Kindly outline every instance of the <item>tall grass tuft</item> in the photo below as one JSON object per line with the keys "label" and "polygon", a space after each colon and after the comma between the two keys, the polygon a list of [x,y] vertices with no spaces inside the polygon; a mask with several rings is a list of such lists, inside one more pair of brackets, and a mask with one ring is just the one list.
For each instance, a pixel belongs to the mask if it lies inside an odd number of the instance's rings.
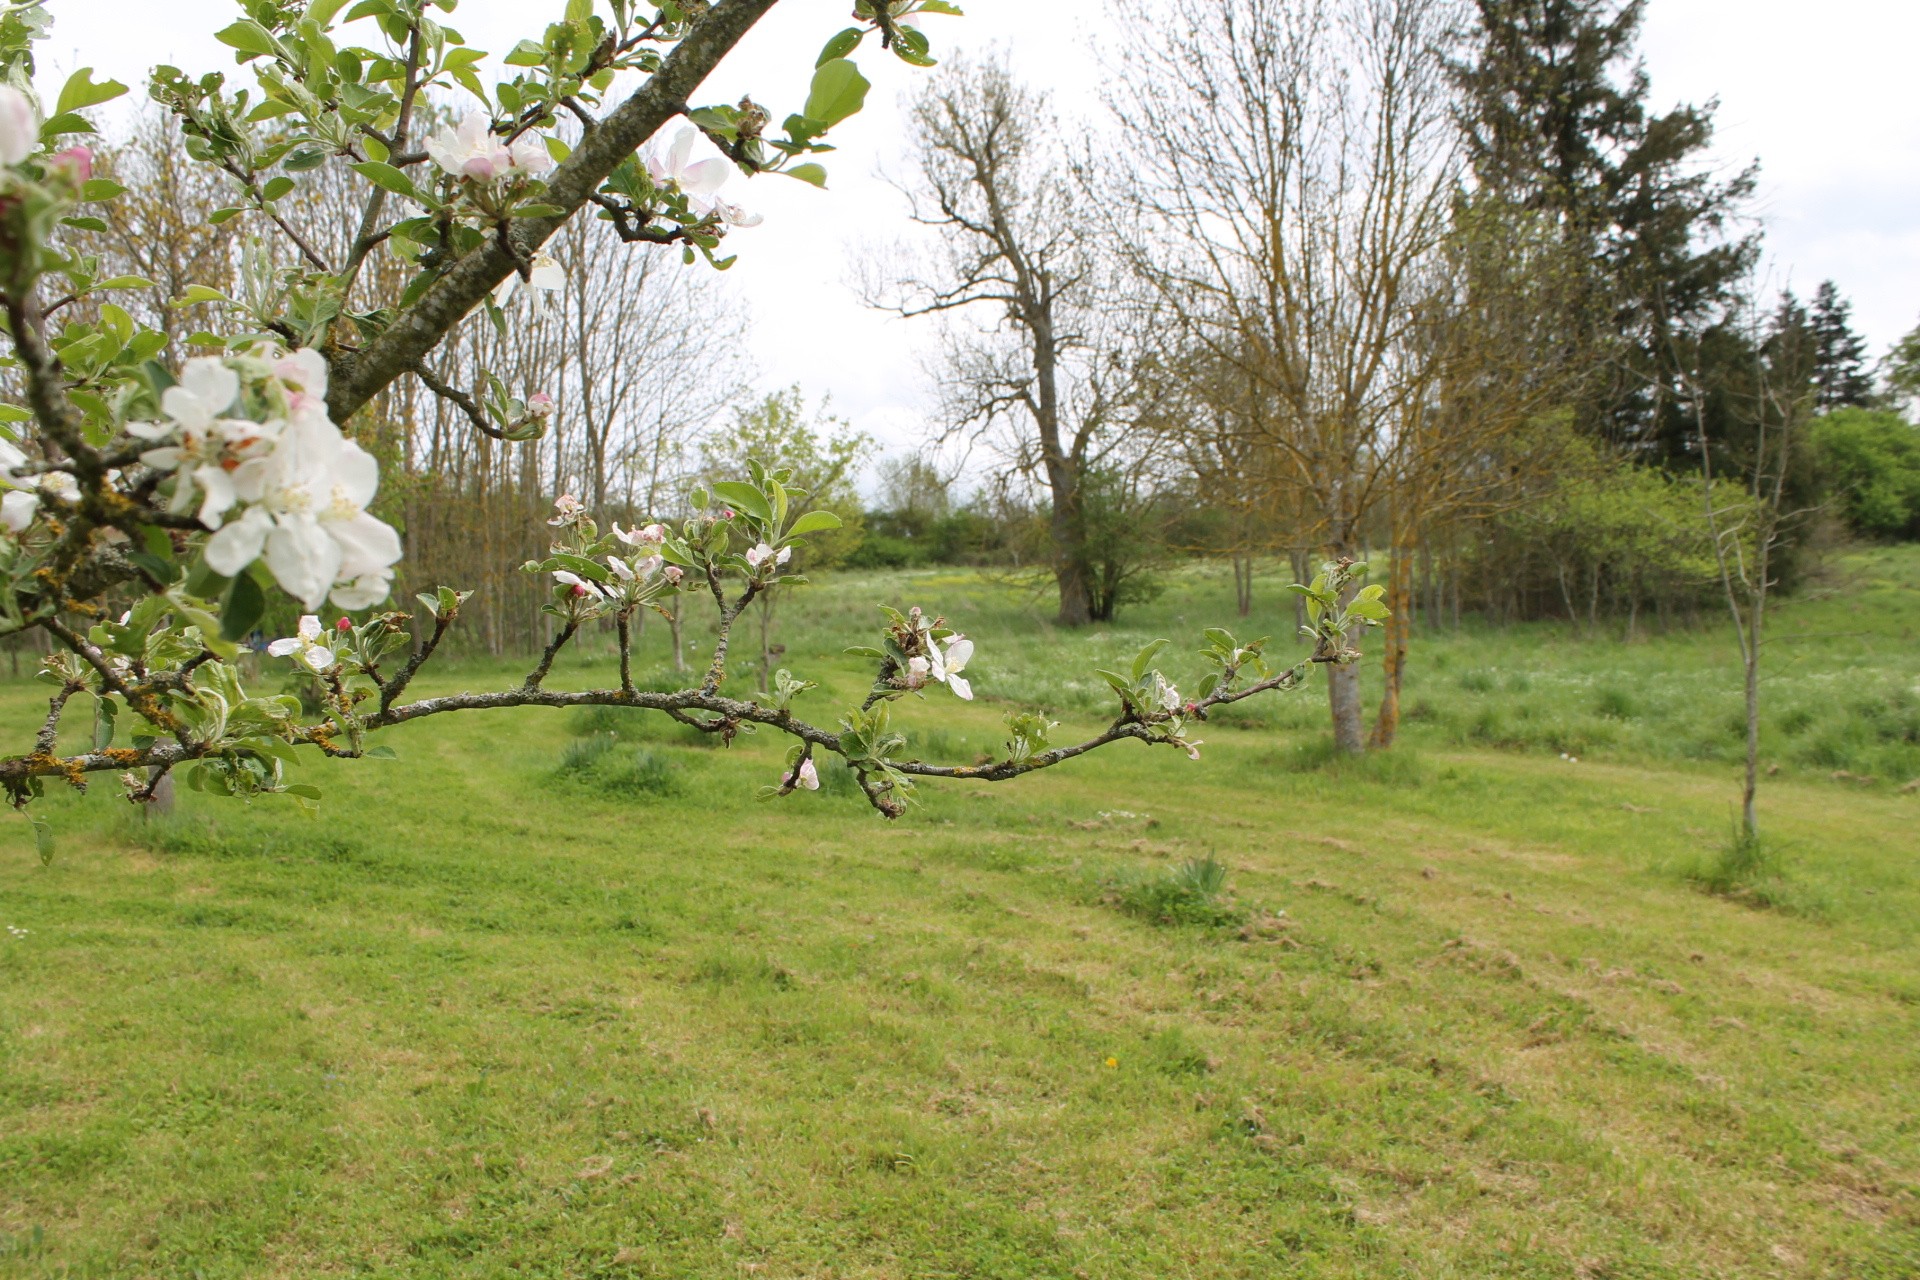
{"label": "tall grass tuft", "polygon": [[1176,926],[1230,927],[1245,923],[1248,911],[1231,900],[1227,892],[1227,867],[1209,855],[1153,876],[1123,873],[1109,876],[1100,886],[1100,900],[1128,914],[1157,925]]}
{"label": "tall grass tuft", "polygon": [[1704,892],[1757,907],[1812,917],[1824,914],[1825,902],[1812,888],[1791,878],[1778,846],[1761,835],[1745,830],[1736,819],[1726,839],[1707,857],[1686,872],[1687,879]]}

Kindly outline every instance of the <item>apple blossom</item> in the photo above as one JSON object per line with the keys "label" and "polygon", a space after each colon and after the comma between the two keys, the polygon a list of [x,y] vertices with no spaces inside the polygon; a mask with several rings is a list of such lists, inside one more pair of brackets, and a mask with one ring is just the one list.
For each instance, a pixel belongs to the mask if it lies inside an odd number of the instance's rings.
{"label": "apple blossom", "polygon": [[9,85],[0,85],[0,164],[18,165],[31,156],[39,144],[39,128],[38,113],[32,99],[20,90]]}
{"label": "apple blossom", "polygon": [[767,543],[763,541],[745,553],[745,558],[749,565],[757,569],[770,560],[777,567],[784,567],[792,557],[792,547],[781,547],[777,552]]}
{"label": "apple blossom", "polygon": [[93,171],[93,156],[91,150],[84,146],[73,146],[53,154],[45,162],[48,177],[78,188],[91,179]]}
{"label": "apple blossom", "polygon": [[[566,270],[555,257],[543,252],[536,252],[531,258],[526,285],[551,300],[552,295],[566,287]],[[496,306],[506,306],[522,282],[518,272],[508,275],[493,291],[492,298]]]}
{"label": "apple blossom", "polygon": [[569,587],[571,595],[576,598],[590,598],[603,601],[607,595],[604,588],[567,570],[557,570],[552,574],[558,582]]}
{"label": "apple blossom", "polygon": [[383,598],[402,549],[395,530],[366,511],[378,488],[378,466],[373,456],[346,438],[323,414],[309,413],[289,422],[269,455],[241,462],[232,475],[236,495],[249,505],[239,520],[223,526],[206,544],[208,565],[232,578],[262,554],[279,584],[312,609],[330,594],[344,608],[363,608]]}
{"label": "apple blossom", "polygon": [[[671,143],[663,147],[655,139],[642,153],[646,168],[657,185],[671,184],[693,200],[711,197],[724,185],[735,170],[733,162],[697,127],[689,124],[678,130]],[[696,150],[701,158],[694,159]]]}
{"label": "apple blossom", "polygon": [[529,416],[540,418],[550,417],[556,409],[556,403],[553,397],[545,392],[535,392],[529,396],[526,402],[526,410]]}
{"label": "apple blossom", "polygon": [[663,524],[655,523],[636,529],[622,530],[616,522],[612,527],[613,536],[630,547],[658,546],[664,543],[669,533]]}
{"label": "apple blossom", "polygon": [[577,524],[587,518],[586,506],[575,496],[570,493],[564,493],[555,500],[555,515],[547,520],[548,525],[556,528]]}
{"label": "apple blossom", "polygon": [[537,177],[551,170],[554,162],[543,141],[532,135],[524,136],[510,144],[493,133],[491,120],[485,111],[474,110],[465,115],[457,126],[441,129],[426,141],[426,151],[447,174],[480,182],[491,182],[517,173]]}
{"label": "apple blossom", "polygon": [[0,523],[11,533],[17,535],[25,531],[32,522],[37,512],[40,499],[35,493],[21,489],[13,489],[0,496]]}
{"label": "apple blossom", "polygon": [[[232,475],[240,463],[266,454],[285,425],[279,422],[262,423],[222,416],[239,395],[240,377],[223,361],[212,357],[187,361],[179,383],[163,392],[162,407],[170,423],[129,423],[126,430],[138,439],[161,441],[177,436],[177,443],[159,445],[140,454],[142,462],[160,471],[181,471],[170,509],[185,510],[196,486],[203,495],[198,519],[210,529],[218,529],[238,497]],[[316,400],[305,405],[310,413]]]}
{"label": "apple blossom", "polygon": [[271,656],[293,656],[303,664],[315,671],[326,670],[334,661],[334,656],[330,649],[319,643],[324,628],[316,615],[303,615],[299,620],[296,636],[274,640],[266,648]]}
{"label": "apple blossom", "polygon": [[929,673],[933,679],[946,683],[955,695],[963,700],[972,700],[971,684],[958,674],[970,662],[974,649],[973,641],[957,633],[946,639],[944,653],[939,646],[929,645]]}
{"label": "apple blossom", "polygon": [[820,786],[820,781],[817,768],[812,758],[808,757],[800,762],[797,774],[797,785],[809,790],[818,790]]}

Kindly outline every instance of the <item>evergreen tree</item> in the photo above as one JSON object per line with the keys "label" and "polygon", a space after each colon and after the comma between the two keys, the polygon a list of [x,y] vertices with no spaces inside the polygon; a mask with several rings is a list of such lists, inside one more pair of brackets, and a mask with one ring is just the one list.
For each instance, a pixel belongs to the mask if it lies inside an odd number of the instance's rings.
{"label": "evergreen tree", "polygon": [[1840,296],[1833,281],[1827,280],[1817,287],[1808,324],[1813,344],[1813,375],[1818,409],[1822,412],[1844,407],[1866,407],[1872,402],[1873,381],[1866,364],[1866,342],[1851,326],[1851,304]]}
{"label": "evergreen tree", "polygon": [[1646,0],[1474,0],[1479,22],[1471,60],[1455,68],[1463,93],[1463,127],[1477,180],[1484,191],[1555,216],[1587,275],[1586,332],[1574,336],[1592,365],[1609,371],[1578,410],[1583,425],[1647,456],[1672,461],[1691,455],[1690,432],[1677,385],[1677,349],[1714,347],[1697,341],[1722,318],[1757,250],[1757,235],[1736,233],[1733,223],[1754,186],[1754,169],[1722,181],[1704,162],[1716,104],[1678,106],[1661,115],[1648,110],[1649,79],[1634,53]]}

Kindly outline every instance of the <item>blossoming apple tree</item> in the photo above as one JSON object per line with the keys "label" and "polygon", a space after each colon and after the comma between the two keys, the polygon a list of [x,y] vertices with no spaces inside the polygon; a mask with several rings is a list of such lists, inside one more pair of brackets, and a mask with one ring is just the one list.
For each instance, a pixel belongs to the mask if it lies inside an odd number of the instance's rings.
{"label": "blossoming apple tree", "polygon": [[[457,405],[476,430],[505,441],[536,439],[557,407],[544,395],[517,400],[494,378],[475,393],[441,383],[423,361],[469,314],[510,325],[502,305],[516,287],[558,287],[543,245],[570,217],[600,217],[626,241],[725,267],[724,242],[759,219],[721,194],[733,179],[772,173],[823,186],[828,131],[862,107],[868,85],[851,56],[874,44],[914,65],[932,64],[920,17],[959,12],[944,0],[855,0],[854,21],[819,52],[806,102],[779,127],[759,104],[689,105],[716,64],[778,0],[565,0],[562,16],[502,58],[504,79],[482,79],[485,58],[445,23],[454,0],[241,0],[242,17],[219,32],[253,83],[157,67],[150,93],[179,119],[192,158],[225,174],[234,198],[214,219],[242,219],[250,239],[239,297],[194,288],[180,303],[215,303],[229,323],[174,350],[111,299],[146,280],[101,277],[96,261],[69,248],[64,228],[100,226],[95,207],[123,190],[92,171],[87,110],[126,91],[80,70],[48,104],[31,91],[34,45],[50,28],[46,0],[0,1],[0,304],[19,403],[0,404],[0,635],[41,629],[55,642],[41,675],[52,688],[46,718],[26,749],[0,758],[0,786],[23,811],[50,781],[83,789],[93,774],[114,772],[137,803],[178,769],[196,789],[231,795],[318,795],[296,772],[303,753],[352,758],[384,753],[377,731],[434,715],[523,706],[623,705],[649,709],[723,738],[765,729],[793,739],[772,796],[818,786],[817,759],[842,756],[878,812],[899,816],[919,779],[1007,780],[1129,738],[1198,755],[1197,727],[1214,707],[1302,683],[1313,664],[1350,662],[1349,629],[1384,617],[1375,588],[1339,605],[1354,566],[1333,565],[1307,588],[1313,620],[1301,662],[1270,671],[1264,645],[1207,630],[1200,652],[1212,669],[1187,697],[1155,665],[1157,643],[1107,679],[1117,698],[1112,724],[1085,742],[1053,744],[1054,724],[1032,711],[1009,715],[1007,751],[988,764],[942,765],[909,758],[888,713],[905,696],[973,697],[974,643],[941,617],[889,610],[877,645],[854,651],[875,664],[871,694],[827,728],[800,719],[793,704],[816,686],[783,670],[770,693],[747,699],[726,692],[732,624],[763,591],[785,582],[794,545],[839,523],[767,467],[692,496],[693,518],[623,529],[561,496],[548,557],[524,566],[551,584],[552,641],[517,686],[416,698],[410,686],[457,622],[466,594],[448,587],[416,597],[426,617],[389,604],[403,539],[370,511],[380,467],[353,432],[382,390],[410,376]],[[629,666],[633,618],[685,592],[718,611],[717,643],[700,679],[673,693],[637,689]],[[296,634],[267,645],[268,661],[305,669],[325,692],[319,711],[247,687],[238,653],[266,614],[270,593],[285,593],[305,610]],[[305,238],[281,205],[322,165],[350,170],[364,194],[344,255]],[[556,656],[587,627],[608,621],[619,635],[619,687],[562,692],[545,687]],[[409,273],[398,299],[372,297],[363,276],[377,253]]]}

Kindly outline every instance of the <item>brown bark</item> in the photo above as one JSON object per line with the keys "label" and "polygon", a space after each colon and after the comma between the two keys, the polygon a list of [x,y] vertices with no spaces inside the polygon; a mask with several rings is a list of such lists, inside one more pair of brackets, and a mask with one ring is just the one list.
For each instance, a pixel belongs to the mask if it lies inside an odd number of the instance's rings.
{"label": "brown bark", "polygon": [[1383,691],[1371,738],[1371,746],[1377,749],[1388,749],[1395,742],[1400,718],[1400,699],[1412,612],[1414,545],[1417,539],[1410,522],[1396,519],[1385,603],[1391,612],[1385,624],[1382,654]]}

